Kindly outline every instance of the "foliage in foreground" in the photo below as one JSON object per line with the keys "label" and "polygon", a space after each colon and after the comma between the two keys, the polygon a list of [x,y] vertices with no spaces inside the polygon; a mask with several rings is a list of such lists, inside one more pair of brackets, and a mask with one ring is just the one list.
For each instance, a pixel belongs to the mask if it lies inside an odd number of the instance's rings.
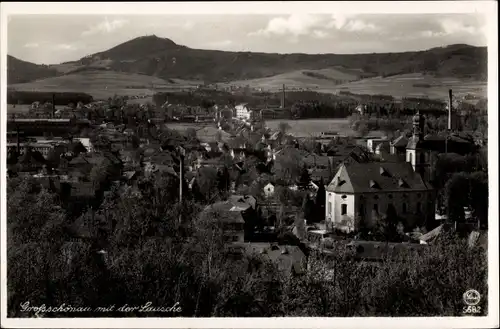
{"label": "foliage in foreground", "polygon": [[[101,246],[94,242],[69,240],[65,234],[67,225],[64,210],[58,206],[58,200],[47,191],[38,189],[31,181],[10,181],[8,189],[8,316],[21,317],[33,316],[33,312],[21,312],[20,304],[27,302],[34,306],[58,306],[62,304],[95,308],[115,305],[115,311],[82,313],[77,316],[131,316],[188,316],[208,317],[213,316],[405,316],[460,315],[463,306],[462,295],[467,289],[477,289],[482,295],[482,308],[486,309],[487,292],[486,281],[487,263],[485,250],[480,248],[468,249],[465,241],[449,236],[421,255],[411,255],[398,261],[385,261],[376,265],[348,260],[339,249],[329,260],[310,257],[310,271],[302,277],[290,277],[277,270],[275,265],[265,261],[259,255],[239,256],[232,254],[224,246],[220,229],[214,222],[195,216],[200,206],[192,202],[181,209],[165,195],[152,195],[155,189],[119,192],[105,200],[96,214],[86,213],[87,218],[98,218],[97,223],[114,223],[99,229],[106,231],[106,255],[98,254]],[[155,307],[171,307],[177,302],[182,311],[173,313],[151,312],[116,312],[121,305],[140,306],[148,302]],[[44,313],[45,317],[74,317],[75,313]],[[179,211],[184,213],[185,223],[178,223]]]}

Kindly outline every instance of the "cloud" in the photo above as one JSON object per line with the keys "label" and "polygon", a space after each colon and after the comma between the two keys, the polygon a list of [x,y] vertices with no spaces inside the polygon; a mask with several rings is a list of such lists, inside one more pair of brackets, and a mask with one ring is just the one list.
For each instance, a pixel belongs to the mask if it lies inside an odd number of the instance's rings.
{"label": "cloud", "polygon": [[441,21],[441,26],[443,30],[444,33],[449,35],[452,34],[457,34],[461,33],[468,34],[477,34],[481,33],[482,28],[480,27],[471,25],[466,23],[459,20],[447,19],[445,19]]}
{"label": "cloud", "polygon": [[344,27],[345,30],[352,32],[357,32],[362,31],[369,32],[378,31],[379,29],[380,28],[375,25],[370,23],[365,23],[364,21],[360,20],[350,20]]}
{"label": "cloud", "polygon": [[22,47],[27,48],[38,48],[39,46],[39,44],[37,43],[27,43]]}
{"label": "cloud", "polygon": [[104,20],[104,21],[96,25],[91,27],[87,30],[82,32],[81,36],[89,36],[97,34],[103,34],[110,33],[116,30],[121,28],[127,24],[128,24],[128,21],[123,19],[115,19],[110,21],[106,16]]}
{"label": "cloud", "polygon": [[321,39],[327,38],[330,35],[324,31],[320,30],[313,30],[312,33],[312,35],[314,38]]}
{"label": "cloud", "polygon": [[75,45],[70,44],[66,44],[62,43],[64,44],[59,44],[54,47],[59,50],[63,50],[72,51],[78,49]]}
{"label": "cloud", "polygon": [[427,31],[422,31],[417,34],[416,37],[433,38],[441,37],[447,34],[441,31],[437,31],[425,30]]}
{"label": "cloud", "polygon": [[224,40],[220,41],[216,41],[208,43],[207,46],[211,47],[212,48],[224,48],[232,45],[234,43],[230,40]]}
{"label": "cloud", "polygon": [[327,27],[330,28],[334,28],[339,29],[339,30],[343,28],[347,22],[352,16],[351,14],[345,14],[337,13],[331,15],[331,20],[328,22]]}
{"label": "cloud", "polygon": [[284,35],[289,34],[296,37],[303,35],[308,35],[311,31],[316,29],[321,26],[325,19],[321,15],[299,14],[294,14],[286,18],[279,17],[273,18],[267,24],[266,28],[258,30],[259,31],[249,33],[249,36],[257,36]]}
{"label": "cloud", "polygon": [[297,14],[291,15],[287,18],[277,17],[270,20],[265,28],[247,34],[250,36],[263,36],[268,37],[272,35],[277,35],[281,36],[288,35],[295,37],[310,35],[315,38],[323,39],[329,36],[327,30],[341,30],[351,32],[369,32],[378,31],[379,27],[374,24],[365,22],[351,14],[345,14],[337,13],[329,16],[325,15]]}

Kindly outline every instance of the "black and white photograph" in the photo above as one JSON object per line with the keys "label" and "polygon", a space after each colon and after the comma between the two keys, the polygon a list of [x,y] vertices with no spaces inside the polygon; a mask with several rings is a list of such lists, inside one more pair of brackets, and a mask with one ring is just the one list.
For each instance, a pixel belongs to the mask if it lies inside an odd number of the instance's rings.
{"label": "black and white photograph", "polygon": [[332,2],[268,2],[100,3],[1,3],[1,211],[2,321],[6,328],[239,328],[334,328],[338,327],[423,328],[498,328],[498,40],[497,3],[492,1]]}

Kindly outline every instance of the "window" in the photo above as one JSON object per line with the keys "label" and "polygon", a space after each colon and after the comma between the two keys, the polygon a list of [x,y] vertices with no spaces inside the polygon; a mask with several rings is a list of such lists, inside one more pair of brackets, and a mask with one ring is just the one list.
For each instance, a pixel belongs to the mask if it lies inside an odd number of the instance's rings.
{"label": "window", "polygon": [[342,195],[341,197],[342,199],[346,199],[348,197],[346,195]]}
{"label": "window", "polygon": [[342,204],[341,207],[341,215],[346,215],[347,213],[347,206],[346,204]]}
{"label": "window", "polygon": [[373,207],[373,211],[374,209],[375,213],[378,213],[378,204],[374,204]]}
{"label": "window", "polygon": [[239,239],[239,237],[237,236],[233,236],[232,239],[234,241],[238,241]]}
{"label": "window", "polygon": [[421,211],[421,204],[419,201],[417,204],[417,213],[420,213]]}
{"label": "window", "polygon": [[359,213],[359,215],[364,216],[365,212],[364,205],[360,205],[358,209]]}
{"label": "window", "polygon": [[425,153],[421,153],[420,156],[420,163],[423,164],[425,163]]}
{"label": "window", "polygon": [[392,194],[389,194],[388,197],[390,199],[394,198],[393,197]]}
{"label": "window", "polygon": [[328,202],[328,213],[332,213],[332,203],[330,202]]}
{"label": "window", "polygon": [[402,206],[402,211],[403,213],[407,213],[407,207],[406,203],[403,203]]}
{"label": "window", "polygon": [[413,162],[412,153],[409,153],[408,162],[412,163]]}

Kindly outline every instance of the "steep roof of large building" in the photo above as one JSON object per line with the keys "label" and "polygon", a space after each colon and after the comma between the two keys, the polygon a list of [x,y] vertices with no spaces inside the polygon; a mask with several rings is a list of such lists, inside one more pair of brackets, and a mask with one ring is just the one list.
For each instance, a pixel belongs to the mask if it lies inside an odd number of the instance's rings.
{"label": "steep roof of large building", "polygon": [[408,149],[412,149],[425,148],[426,144],[424,139],[419,138],[419,137],[414,135],[410,138],[406,147]]}
{"label": "steep roof of large building", "polygon": [[327,188],[328,191],[339,193],[395,192],[400,191],[428,190],[432,188],[426,184],[418,173],[415,173],[410,163],[369,162],[365,163],[359,163],[343,164]]}
{"label": "steep roof of large building", "polygon": [[391,142],[391,145],[398,148],[402,147],[406,147],[407,146],[409,141],[407,137],[403,134],[396,138]]}

